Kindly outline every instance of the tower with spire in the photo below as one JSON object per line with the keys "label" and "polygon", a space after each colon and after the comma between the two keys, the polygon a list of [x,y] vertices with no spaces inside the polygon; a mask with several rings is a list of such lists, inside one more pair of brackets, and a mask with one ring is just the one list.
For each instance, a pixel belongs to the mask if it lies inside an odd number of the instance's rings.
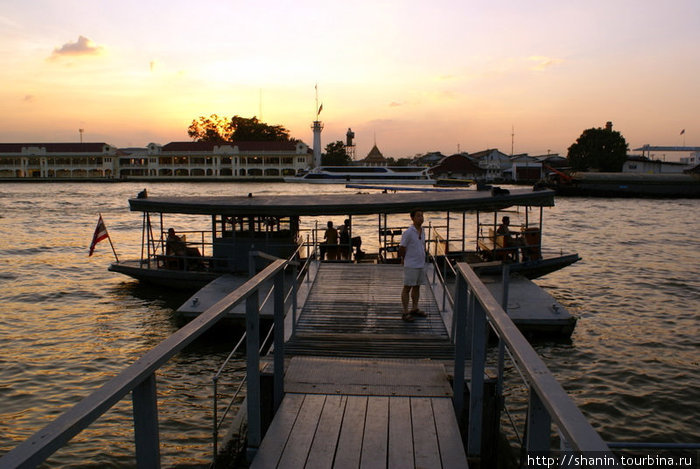
{"label": "tower with spire", "polygon": [[323,107],[322,103],[319,107],[318,98],[318,90],[317,85],[315,85],[316,97],[315,105],[316,111],[316,118],[313,122],[312,126],[313,134],[313,147],[314,163],[314,167],[319,168],[321,165],[321,132],[323,128],[323,125],[319,118],[320,113]]}

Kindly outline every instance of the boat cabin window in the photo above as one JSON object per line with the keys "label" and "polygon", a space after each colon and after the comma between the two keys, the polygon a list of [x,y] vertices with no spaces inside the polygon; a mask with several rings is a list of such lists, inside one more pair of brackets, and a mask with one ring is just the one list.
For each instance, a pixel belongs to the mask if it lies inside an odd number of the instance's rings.
{"label": "boat cabin window", "polygon": [[226,238],[231,237],[281,237],[285,238],[296,235],[299,229],[299,221],[298,217],[247,216],[215,216],[216,237]]}

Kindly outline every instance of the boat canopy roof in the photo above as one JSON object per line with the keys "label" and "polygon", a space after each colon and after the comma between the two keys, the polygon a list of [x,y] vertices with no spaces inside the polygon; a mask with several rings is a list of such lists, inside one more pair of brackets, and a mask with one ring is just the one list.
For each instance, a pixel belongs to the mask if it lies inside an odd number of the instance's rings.
{"label": "boat canopy roof", "polygon": [[528,189],[510,189],[508,194],[492,195],[490,191],[460,190],[441,192],[357,193],[298,195],[227,196],[205,197],[198,196],[176,197],[152,197],[129,199],[130,209],[134,211],[164,213],[224,215],[287,216],[352,215],[406,213],[416,209],[427,211],[496,211],[512,206],[554,206],[554,192],[550,190],[535,191]]}

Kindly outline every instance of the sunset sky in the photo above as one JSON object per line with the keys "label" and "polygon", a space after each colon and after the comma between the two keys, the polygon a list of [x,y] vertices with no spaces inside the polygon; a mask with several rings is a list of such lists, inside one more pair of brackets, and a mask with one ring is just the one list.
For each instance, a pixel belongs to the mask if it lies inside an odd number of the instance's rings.
{"label": "sunset sky", "polygon": [[293,137],[312,143],[310,126],[315,114],[315,84],[322,104],[323,144],[343,139],[348,126],[356,133],[357,157],[364,157],[375,141],[385,156],[402,157],[430,151],[474,152],[493,147],[510,154],[513,128],[515,153],[564,153],[584,129],[612,122],[633,149],[643,145],[700,145],[700,0],[652,1],[648,0],[408,1],[227,1],[131,0],[86,2],[82,0],[0,0],[0,104],[0,142],[62,142],[79,140],[78,128],[84,128],[84,141],[105,142],[121,147],[189,140],[185,130],[195,117],[214,113],[225,116],[261,117],[264,122],[286,126]]}

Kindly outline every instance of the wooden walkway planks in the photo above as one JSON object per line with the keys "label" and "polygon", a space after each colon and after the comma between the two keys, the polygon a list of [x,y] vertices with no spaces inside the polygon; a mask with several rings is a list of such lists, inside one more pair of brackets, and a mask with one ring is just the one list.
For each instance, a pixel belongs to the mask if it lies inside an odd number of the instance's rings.
{"label": "wooden walkway planks", "polygon": [[285,353],[289,359],[284,379],[285,397],[250,467],[257,469],[280,468],[467,468],[467,461],[451,399],[452,392],[443,363],[435,359],[450,361],[454,358],[454,350],[431,290],[426,286],[421,289],[420,308],[429,315],[410,324],[401,320],[402,267],[397,265],[329,264],[321,265],[302,308],[295,332],[285,345]]}
{"label": "wooden walkway planks", "polygon": [[401,320],[401,291],[403,287],[403,268],[399,265],[326,263],[321,265],[311,290],[301,311],[294,336],[286,343],[285,352],[289,355],[307,355],[368,357],[452,358],[454,351],[436,302],[427,286],[422,286],[419,307],[429,315],[425,318],[417,318],[410,324]]}
{"label": "wooden walkway planks", "polygon": [[297,356],[290,361],[285,374],[284,383],[286,392],[299,393],[373,395],[400,396],[452,397],[452,390],[447,380],[445,368],[442,363],[429,360],[400,360],[376,359],[307,357]]}
{"label": "wooden walkway planks", "polygon": [[[444,408],[451,405],[450,398],[312,395],[290,393],[286,395],[280,408],[282,418],[275,417],[251,465],[251,469],[304,468],[332,468],[336,469],[351,468],[438,468],[451,469],[468,467],[459,432],[455,421],[445,426]],[[456,418],[451,410],[452,421]]]}
{"label": "wooden walkway planks", "polygon": [[[285,378],[286,395],[250,467],[259,469],[278,468],[419,468],[467,468],[466,458],[452,403],[450,390],[443,365],[429,360],[375,360],[296,357],[291,360]],[[358,388],[357,383],[364,383],[364,389]]]}

